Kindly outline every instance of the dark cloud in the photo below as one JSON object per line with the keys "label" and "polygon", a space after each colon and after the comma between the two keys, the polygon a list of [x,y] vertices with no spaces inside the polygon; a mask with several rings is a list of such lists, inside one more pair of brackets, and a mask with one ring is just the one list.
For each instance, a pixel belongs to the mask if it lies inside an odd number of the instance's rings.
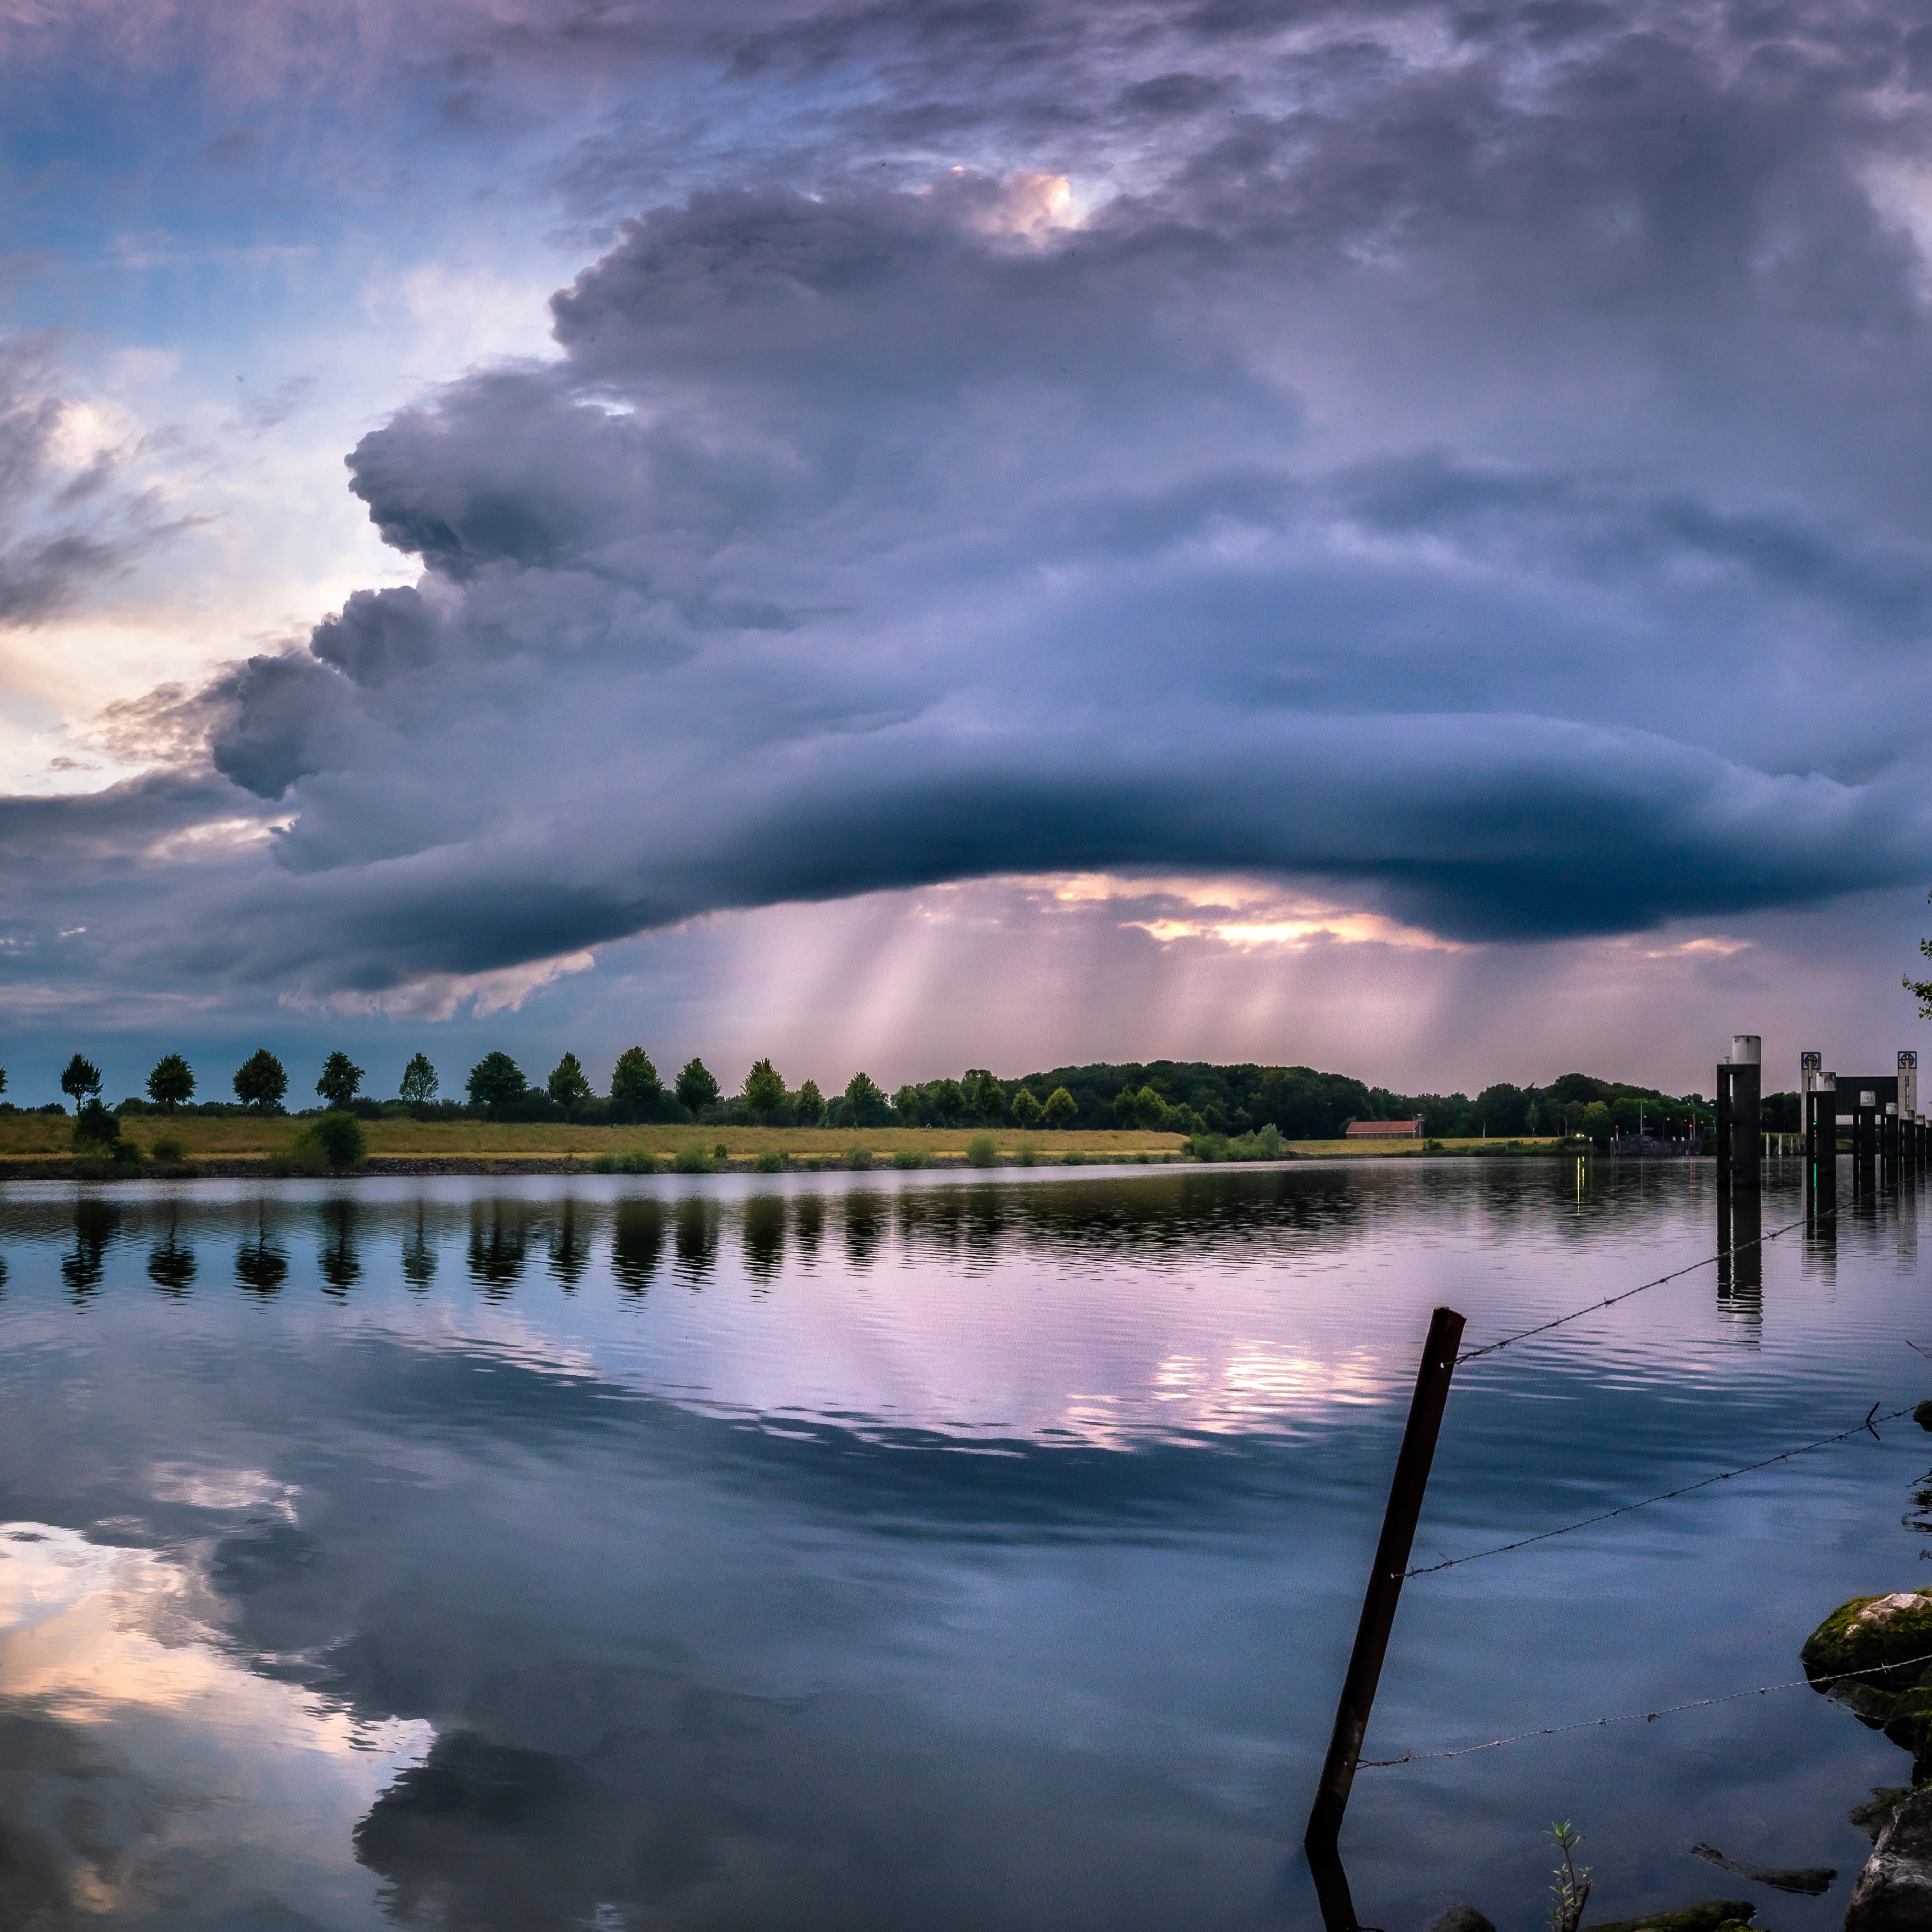
{"label": "dark cloud", "polygon": [[[423,566],[416,586],[357,592],[297,651],[252,658],[197,698],[213,767],[291,820],[255,859],[194,874],[221,909],[140,943],[144,959],[323,993],[512,967],[712,911],[1001,872],[1106,866],[1254,871],[1318,879],[1446,934],[1483,940],[1621,932],[1915,882],[1932,828],[1916,719],[1932,694],[1922,643],[1932,596],[1932,317],[1912,216],[1924,122],[1904,16],[1879,8],[1758,14],[1565,7],[1442,18],[1432,40],[1378,8],[1036,9],[1000,5],[802,10],[758,23],[657,23],[765,91],[773,121],[817,112],[808,180],[774,188],[706,149],[722,178],[642,214],[552,304],[556,358],[472,370],[363,437],[350,478],[385,541]],[[868,147],[883,112],[973,98],[1002,165],[908,171]],[[606,14],[522,21],[532,61],[609,43],[622,22]]]}

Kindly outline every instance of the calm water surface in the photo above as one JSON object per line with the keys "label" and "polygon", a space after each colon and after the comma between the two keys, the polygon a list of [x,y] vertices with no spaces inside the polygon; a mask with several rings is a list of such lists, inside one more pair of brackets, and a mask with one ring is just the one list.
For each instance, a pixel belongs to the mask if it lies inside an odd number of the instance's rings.
{"label": "calm water surface", "polygon": [[[1226,1172],[252,1184],[208,1182],[104,1191],[14,1184],[0,1197],[0,1927],[716,1929],[716,1932],[1194,1932],[1318,1923],[1298,1846],[1430,1307],[1449,1301],[1480,1342],[1713,1252],[1711,1169],[1409,1161]],[[1382,1759],[1780,1682],[1817,1618],[1846,1595],[1918,1585],[1932,1536],[1912,1527],[1932,1441],[1908,1423],[1616,1522],[1409,1585],[1369,1744]],[[1760,1270],[1706,1270],[1465,1369],[1453,1396],[1417,1560],[1478,1550],[1744,1462],[1932,1393],[1910,1188],[1767,1245]],[[1364,1922],[1407,1932],[1466,1898],[1510,1932],[1540,1923],[1551,1816],[1582,1827],[1605,1918],[1713,1895],[1753,1896],[1778,1932],[1835,1926],[1866,1845],[1844,1816],[1871,1786],[1906,1781],[1907,1757],[1804,1689],[1360,1776],[1344,1847]],[[1757,1864],[1838,1865],[1826,1898],[1783,1898],[1691,1858],[1694,1841]],[[1765,1196],[1767,1229],[1796,1216],[1796,1165]]]}

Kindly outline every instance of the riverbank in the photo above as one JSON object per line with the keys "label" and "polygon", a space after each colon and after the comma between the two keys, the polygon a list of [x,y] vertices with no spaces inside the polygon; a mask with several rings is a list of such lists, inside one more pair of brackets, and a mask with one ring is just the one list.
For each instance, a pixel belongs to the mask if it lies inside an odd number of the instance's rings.
{"label": "riverbank", "polygon": [[[388,1120],[366,1123],[368,1157],[362,1172],[388,1177],[559,1175],[639,1168],[642,1156],[665,1166],[694,1144],[716,1172],[770,1172],[775,1156],[786,1172],[901,1166],[946,1169],[970,1167],[969,1143],[986,1129],[880,1129],[864,1131],[683,1125],[608,1127],[564,1124]],[[266,1178],[280,1171],[308,1122],[294,1118],[242,1119],[134,1118],[123,1122],[123,1137],[141,1149],[144,1162],[120,1177]],[[1190,1157],[1184,1136],[1130,1130],[1022,1133],[1010,1127],[992,1130],[994,1167],[1180,1164]],[[80,1172],[71,1148],[71,1120],[49,1115],[0,1118],[0,1179],[74,1179]],[[1554,1153],[1555,1142],[1486,1139],[1443,1142],[1300,1141],[1283,1144],[1286,1159],[1393,1159]],[[157,1163],[154,1150],[174,1144],[179,1161]]]}

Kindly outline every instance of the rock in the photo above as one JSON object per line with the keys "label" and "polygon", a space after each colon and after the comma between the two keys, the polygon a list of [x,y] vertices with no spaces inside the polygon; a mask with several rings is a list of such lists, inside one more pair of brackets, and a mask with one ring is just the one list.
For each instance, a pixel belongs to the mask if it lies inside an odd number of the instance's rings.
{"label": "rock", "polygon": [[1849,1821],[1870,1839],[1875,1840],[1891,1818],[1900,1801],[1910,1794],[1910,1787],[1874,1787],[1870,1800],[1853,1808],[1849,1815]]}
{"label": "rock", "polygon": [[1932,1432],[1932,1399],[1929,1399],[1918,1404],[1912,1412],[1914,1420],[1923,1429]]}
{"label": "rock", "polygon": [[1684,1908],[1604,1924],[1590,1924],[1585,1932],[1724,1932],[1733,1925],[1743,1932],[1763,1932],[1763,1928],[1750,1928],[1755,1907],[1749,1900],[1708,1900]]}
{"label": "rock", "polygon": [[1432,1924],[1429,1932],[1495,1932],[1495,1928],[1483,1913],[1470,1906],[1462,1904],[1453,1907]]}
{"label": "rock", "polygon": [[1691,1853],[1726,1870],[1779,1891],[1797,1895],[1822,1896],[1838,1876],[1835,1868],[1765,1868],[1729,1858],[1715,1847],[1699,1842],[1690,1847]]}
{"label": "rock", "polygon": [[1878,1838],[1874,1851],[1856,1886],[1845,1920],[1846,1932],[1922,1932],[1932,1925],[1932,1786],[1913,1791],[1900,1801]]}
{"label": "rock", "polygon": [[1822,1688],[1847,1671],[1868,1673],[1862,1681],[1876,1688],[1902,1690],[1918,1680],[1917,1671],[1893,1672],[1912,1658],[1932,1658],[1932,1589],[1852,1599],[1839,1606],[1817,1627],[1801,1649],[1800,1659],[1813,1684]]}

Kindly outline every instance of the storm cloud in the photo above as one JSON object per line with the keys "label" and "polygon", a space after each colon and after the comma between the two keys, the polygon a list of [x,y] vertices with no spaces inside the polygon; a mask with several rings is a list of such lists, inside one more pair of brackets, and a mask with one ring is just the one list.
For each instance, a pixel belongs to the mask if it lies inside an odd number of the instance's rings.
{"label": "storm cloud", "polygon": [[[349,453],[349,485],[417,582],[356,592],[302,643],[250,656],[195,698],[204,726],[168,794],[255,833],[148,868],[98,962],[328,994],[517,968],[715,912],[998,875],[1106,868],[1298,878],[1451,940],[1515,941],[1622,933],[1917,884],[1928,847],[1926,624],[1932,608],[1932,270],[1926,38],[1902,10],[1547,9],[1490,19],[1359,7],[1255,16],[1218,4],[1195,10],[835,9],[706,31],[667,12],[663,32],[782,120],[817,102],[818,133],[713,154],[716,176],[626,218],[550,308],[554,355],[476,368],[391,416]],[[608,131],[584,143],[557,178],[586,208],[616,182]],[[565,58],[554,21],[522,26],[529,72]],[[985,65],[980,109],[949,122],[938,92]],[[915,166],[903,114],[926,112],[925,146],[969,160]],[[79,800],[32,809],[98,825],[102,807]]]}

